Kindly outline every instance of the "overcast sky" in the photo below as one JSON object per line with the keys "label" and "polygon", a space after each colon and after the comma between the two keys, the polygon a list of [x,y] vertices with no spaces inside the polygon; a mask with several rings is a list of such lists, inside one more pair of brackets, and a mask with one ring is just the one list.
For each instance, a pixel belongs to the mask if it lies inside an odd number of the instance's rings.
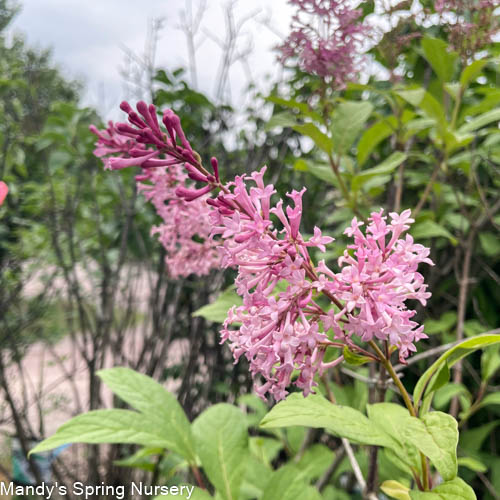
{"label": "overcast sky", "polygon": [[[124,96],[124,85],[119,70],[124,64],[124,46],[137,53],[143,53],[146,39],[148,20],[164,17],[164,27],[161,31],[156,61],[159,67],[173,69],[187,64],[187,47],[184,34],[179,28],[181,11],[190,0],[21,0],[22,10],[13,23],[13,31],[23,32],[30,44],[53,49],[54,60],[58,63],[66,76],[83,80],[85,84],[84,104],[100,105],[102,114],[113,117],[117,115],[113,111]],[[251,38],[253,49],[247,61],[253,77],[259,85],[264,85],[266,74],[276,76],[280,69],[272,49],[281,39],[276,33],[287,34],[291,11],[285,0],[240,0],[236,3],[235,16],[237,20],[253,14],[242,30],[240,48],[246,48]],[[220,50],[210,34],[223,38],[225,33],[224,7],[228,4],[228,0],[207,0],[207,8],[201,24],[197,61],[199,89],[214,96]],[[233,66],[231,73],[231,94],[233,104],[237,105],[241,100],[242,90],[248,80],[248,71],[239,63]],[[192,0],[192,6],[194,13],[201,0]],[[271,18],[270,28],[262,20]]]}

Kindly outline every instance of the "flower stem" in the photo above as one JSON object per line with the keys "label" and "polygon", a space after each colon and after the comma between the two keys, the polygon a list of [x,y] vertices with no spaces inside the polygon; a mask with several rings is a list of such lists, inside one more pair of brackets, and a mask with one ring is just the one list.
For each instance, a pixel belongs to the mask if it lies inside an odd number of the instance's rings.
{"label": "flower stem", "polygon": [[[406,389],[399,378],[390,361],[383,353],[377,344],[372,339],[369,343],[379,357],[380,361],[384,366],[398,388],[408,410],[411,416],[417,418],[416,410]],[[427,460],[421,451],[420,453],[422,472],[422,486],[424,491],[429,489],[429,470]]]}

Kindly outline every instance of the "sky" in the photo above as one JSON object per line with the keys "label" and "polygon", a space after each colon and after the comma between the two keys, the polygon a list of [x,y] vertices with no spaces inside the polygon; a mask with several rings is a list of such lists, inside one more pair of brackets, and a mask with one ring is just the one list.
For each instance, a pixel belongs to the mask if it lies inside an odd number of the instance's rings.
{"label": "sky", "polygon": [[[181,11],[189,8],[190,1],[194,14],[202,0],[21,0],[22,9],[12,25],[11,32],[20,32],[24,34],[29,44],[44,48],[52,48],[54,61],[58,64],[65,76],[82,80],[86,86],[82,96],[84,104],[98,107],[103,116],[115,118],[118,104],[123,98],[127,97],[123,78],[120,74],[120,68],[125,66],[125,47],[137,54],[144,54],[148,24],[152,19],[163,18],[163,27],[159,34],[156,61],[157,66],[171,70],[187,64],[188,53],[185,35],[179,27],[181,20]],[[280,68],[272,49],[287,32],[292,12],[285,0],[233,0],[236,23],[245,18],[239,41],[239,50],[246,50],[250,45],[251,51],[245,59],[245,65],[237,62],[232,67],[230,75],[231,92],[225,92],[225,99],[237,106],[242,103],[243,90],[249,82],[249,75],[260,86],[266,86],[266,74],[272,78],[279,76]],[[223,40],[227,32],[224,12],[229,0],[206,0],[207,5],[198,31],[197,66],[198,89],[214,97],[216,93],[218,71],[221,51],[215,38]]]}

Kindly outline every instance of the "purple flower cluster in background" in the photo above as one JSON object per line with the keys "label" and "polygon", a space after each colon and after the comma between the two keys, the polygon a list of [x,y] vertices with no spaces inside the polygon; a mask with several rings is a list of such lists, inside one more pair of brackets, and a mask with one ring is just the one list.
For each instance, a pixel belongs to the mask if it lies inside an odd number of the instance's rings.
{"label": "purple flower cluster in background", "polygon": [[466,60],[492,42],[493,36],[499,32],[500,26],[499,16],[494,15],[495,9],[500,7],[499,0],[437,0],[434,4],[435,11],[441,15],[441,22],[445,27],[449,34],[450,45]]}
{"label": "purple flower cluster in background", "polygon": [[296,59],[301,69],[306,72],[318,75],[337,89],[341,89],[345,87],[346,82],[354,80],[359,71],[360,53],[362,42],[362,37],[368,33],[369,27],[360,20],[361,10],[352,7],[352,2],[344,0],[289,0],[289,3],[297,7],[297,11],[293,17],[291,28],[291,32],[285,41],[279,48],[281,55],[280,59],[284,64],[290,59]]}

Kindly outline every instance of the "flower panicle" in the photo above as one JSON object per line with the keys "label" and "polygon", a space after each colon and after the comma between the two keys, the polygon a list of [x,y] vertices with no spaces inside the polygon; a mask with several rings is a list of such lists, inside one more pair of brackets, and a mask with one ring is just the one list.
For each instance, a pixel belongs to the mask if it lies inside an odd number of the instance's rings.
{"label": "flower panicle", "polygon": [[[421,326],[412,320],[415,311],[407,307],[407,300],[419,300],[424,306],[430,294],[417,267],[423,262],[432,265],[427,248],[418,244],[406,233],[414,221],[409,210],[387,216],[381,211],[372,213],[363,233],[364,223],[354,218],[345,233],[353,241],[338,260],[338,272],[333,271],[323,259],[315,266],[310,254],[311,248],[323,252],[333,240],[317,227],[308,239],[301,234],[304,189],[287,193],[288,202],[282,199],[274,200],[275,188],[264,180],[266,167],[249,175],[236,176],[232,182],[221,184],[218,161],[213,157],[210,163],[213,174],[206,170],[187,140],[177,116],[169,110],[162,115],[166,133],[158,125],[155,107],[138,104],[136,114],[129,105],[122,105],[131,125],[110,127],[105,131],[97,131],[99,153],[112,155],[111,168],[121,160],[124,166],[138,165],[143,171],[137,179],[139,189],[154,205],[164,222],[153,230],[167,250],[167,261],[172,275],[205,274],[216,267],[232,267],[237,269],[236,288],[243,305],[231,308],[221,331],[221,343],[228,342],[236,363],[243,355],[249,362],[257,393],[264,398],[268,393],[278,401],[286,396],[288,387],[293,383],[307,395],[314,390],[316,375],[342,361],[342,355],[332,360],[326,356],[327,347],[348,347],[366,353],[353,341],[352,336],[364,342],[377,339],[397,348],[402,362],[415,350],[415,342],[426,337]],[[321,296],[330,299],[331,307],[325,311]],[[218,195],[209,196],[217,188]]]}

